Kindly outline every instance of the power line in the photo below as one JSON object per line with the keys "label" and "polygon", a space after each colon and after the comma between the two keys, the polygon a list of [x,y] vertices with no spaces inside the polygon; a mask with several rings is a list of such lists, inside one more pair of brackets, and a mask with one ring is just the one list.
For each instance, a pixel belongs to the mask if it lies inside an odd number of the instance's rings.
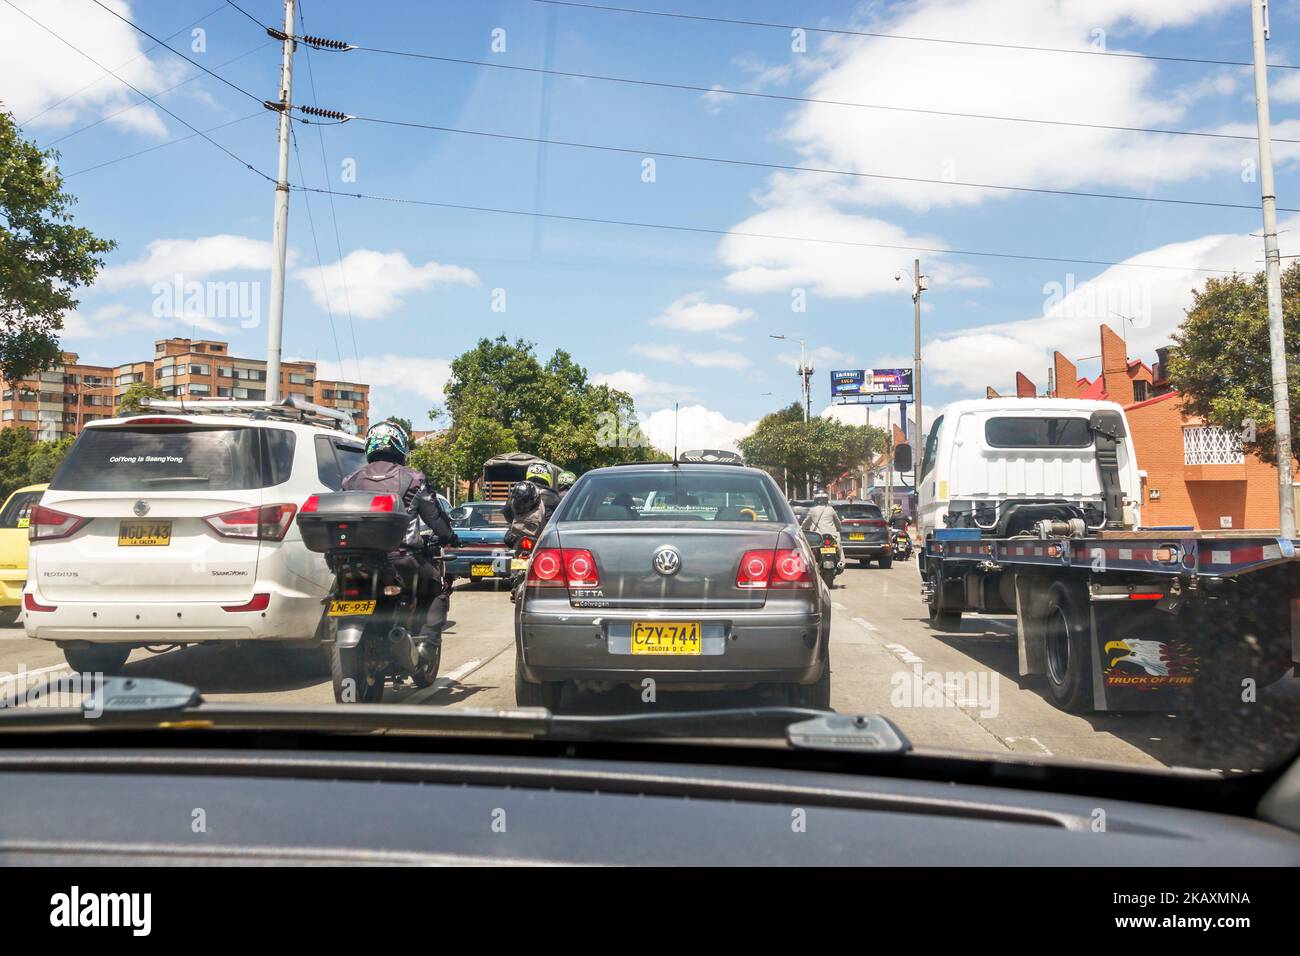
{"label": "power line", "polygon": [[[342,370],[342,360],[329,293],[329,287],[326,279],[309,198],[304,195],[304,200],[318,265],[318,269],[332,337],[335,345],[340,370]],[[291,125],[289,128],[295,156],[299,170],[300,177],[305,184],[305,172],[303,167],[296,137],[296,132]]]}
{"label": "power line", "polygon": [[300,191],[309,191],[365,200],[504,215],[590,224],[597,224],[713,235],[812,243],[863,248],[873,248],[945,255],[1128,268],[1140,268],[1231,275],[1238,270],[1166,264],[1104,260],[1059,256],[1036,255],[976,250],[865,242],[817,237],[745,232],[735,230],[641,221],[521,210],[324,189],[299,185],[290,188]]}
{"label": "power line", "polygon": [[259,103],[264,101],[260,98],[181,52],[171,47],[164,42],[130,20],[122,16],[99,0],[90,0],[96,5],[133,29],[152,40],[158,45],[175,54],[232,89]]}
{"label": "power line", "polygon": [[268,29],[265,25],[256,17],[231,0],[224,0],[227,4],[264,30]]}
{"label": "power line", "polygon": [[[355,381],[360,381],[359,362],[359,351],[357,345],[350,299],[350,289],[347,281],[334,198],[332,194],[328,197],[338,259],[338,265],[345,298],[345,306],[354,353],[354,367]],[[322,160],[322,171],[328,183],[330,174],[330,166],[326,152],[323,133],[318,122],[317,131]],[[304,53],[309,81],[313,99],[319,101],[315,85],[309,48],[304,48]],[[307,31],[303,6],[300,0],[297,9],[303,32]],[[342,363],[340,355],[340,373],[342,370]]]}
{"label": "power line", "polygon": [[[812,33],[942,44],[1059,54],[1201,64],[1221,66],[1252,67],[1252,61],[1245,61],[1149,54],[1140,52],[1066,48],[901,34],[872,31],[826,28],[775,22],[702,15],[576,2],[572,0],[532,0],[532,2],[602,12],[613,12],[663,18],[788,30],[799,29]],[[1298,70],[1300,66],[1287,64],[1266,64],[1271,69]]]}
{"label": "power line", "polygon": [[219,143],[147,94],[108,68],[47,26],[17,6],[10,0],[3,0],[3,2],[61,42],[132,90],[138,95],[148,100],[158,109],[182,124],[244,167],[266,180],[274,183],[275,179],[241,158],[235,153]]}
{"label": "power line", "polygon": [[[781,101],[969,119],[1162,135],[1170,135],[1253,142],[1257,141],[1257,136],[1204,131],[1180,130],[998,115],[827,99],[749,90],[662,81],[534,67],[358,45],[352,48],[363,52],[534,74],[721,95],[730,95]],[[1273,142],[1300,144],[1300,140],[1274,137]]]}
{"label": "power line", "polygon": [[[1072,197],[1247,210],[1257,213],[1259,204],[1220,202],[1123,194],[987,183],[878,173],[750,160],[610,145],[461,128],[364,116],[350,116],[351,120],[376,124],[419,129],[486,138],[632,155],[647,156],[774,170],[811,173],[924,184]],[[1300,209],[1283,209],[1288,212]]]}
{"label": "power line", "polygon": [[[108,74],[104,74],[58,100],[48,105],[44,109],[18,124],[20,127],[24,127],[36,119],[101,82]],[[165,39],[169,40],[190,29],[224,8],[224,6],[219,6],[188,24],[168,35]],[[155,45],[118,65],[118,70],[144,57],[158,47]]]}
{"label": "power line", "polygon": [[[80,127],[50,141],[42,148],[46,149],[143,105],[146,101],[142,100],[106,115],[84,126]],[[262,49],[273,41],[268,40],[218,65],[217,70],[246,57]],[[193,73],[188,78],[160,91],[155,95],[162,96],[198,79],[201,74]]]}
{"label": "power line", "polygon": [[[180,137],[106,161],[64,175],[65,179],[93,171],[173,145],[193,139],[200,134],[196,132]],[[211,133],[235,125],[242,123],[252,118],[266,115],[263,109],[233,120],[214,126],[202,131],[204,133]]]}

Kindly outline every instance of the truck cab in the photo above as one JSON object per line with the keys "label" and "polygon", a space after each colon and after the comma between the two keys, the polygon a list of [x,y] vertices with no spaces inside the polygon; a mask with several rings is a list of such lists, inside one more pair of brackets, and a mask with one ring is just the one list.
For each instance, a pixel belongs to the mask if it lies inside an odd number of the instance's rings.
{"label": "truck cab", "polygon": [[1074,399],[1021,398],[959,401],[946,406],[928,430],[922,473],[918,480],[918,529],[923,542],[944,528],[977,529],[982,536],[1007,537],[1029,530],[1037,520],[1083,520],[1088,530],[1137,526],[1141,481],[1124,412],[1117,403]]}

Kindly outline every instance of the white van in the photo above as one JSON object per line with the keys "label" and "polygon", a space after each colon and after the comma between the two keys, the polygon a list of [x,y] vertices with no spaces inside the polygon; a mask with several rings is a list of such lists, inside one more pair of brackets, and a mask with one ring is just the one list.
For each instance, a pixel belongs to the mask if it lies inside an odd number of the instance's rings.
{"label": "white van", "polygon": [[343,477],[364,463],[364,447],[359,438],[287,408],[261,403],[265,410],[169,411],[88,422],[29,518],[30,558],[24,600],[26,636],[58,643],[71,667],[79,671],[117,671],[135,647],[249,640],[307,644],[316,634],[331,577],[321,556],[306,550],[294,518],[311,494],[339,490]]}
{"label": "white van", "polygon": [[958,401],[947,406],[930,426],[918,488],[919,507],[918,526],[922,540],[947,527],[979,528],[985,534],[995,533],[1010,506],[1055,502],[1080,508],[1093,528],[1105,523],[1104,496],[1094,433],[1088,422],[1097,411],[1117,415],[1123,429],[1116,448],[1119,489],[1122,493],[1126,525],[1136,526],[1140,501],[1140,478],[1131,438],[1121,406],[1116,403],[1070,399],[1020,398]]}

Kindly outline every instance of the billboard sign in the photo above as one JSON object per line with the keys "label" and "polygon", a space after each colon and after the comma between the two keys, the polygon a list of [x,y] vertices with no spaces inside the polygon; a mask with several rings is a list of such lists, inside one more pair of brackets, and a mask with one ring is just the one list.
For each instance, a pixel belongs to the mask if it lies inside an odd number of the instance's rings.
{"label": "billboard sign", "polygon": [[912,391],[913,370],[909,368],[834,370],[830,373],[832,397],[848,396],[901,395],[910,395]]}

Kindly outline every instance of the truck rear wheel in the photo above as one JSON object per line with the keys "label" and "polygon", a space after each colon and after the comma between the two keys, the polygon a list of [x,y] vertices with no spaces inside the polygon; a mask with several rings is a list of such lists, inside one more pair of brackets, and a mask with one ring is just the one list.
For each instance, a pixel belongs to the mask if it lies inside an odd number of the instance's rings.
{"label": "truck rear wheel", "polygon": [[1047,613],[1043,622],[1046,674],[1053,702],[1058,708],[1071,712],[1085,712],[1092,709],[1092,661],[1088,607],[1086,600],[1076,589],[1058,581],[1048,592]]}

